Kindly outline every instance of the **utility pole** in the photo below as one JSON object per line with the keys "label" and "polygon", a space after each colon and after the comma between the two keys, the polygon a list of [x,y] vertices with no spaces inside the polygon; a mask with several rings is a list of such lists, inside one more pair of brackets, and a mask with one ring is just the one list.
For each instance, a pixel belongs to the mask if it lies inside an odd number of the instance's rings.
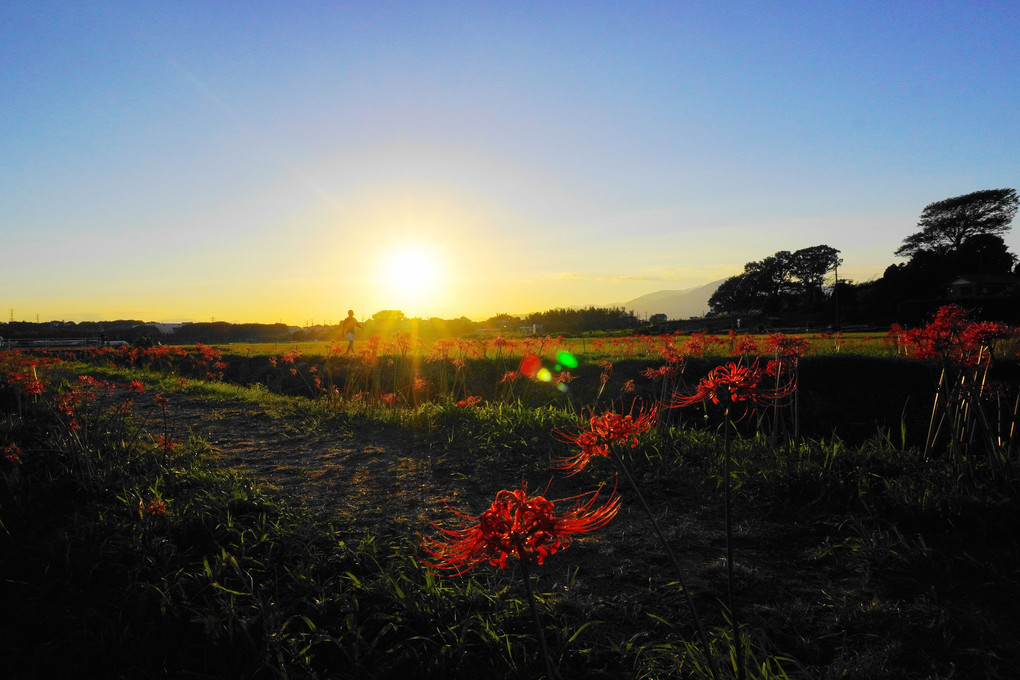
{"label": "utility pole", "polygon": [[834,263],[835,279],[833,291],[833,295],[835,304],[835,320],[834,331],[840,331],[840,311],[839,306],[838,283],[839,282],[838,275],[838,260]]}

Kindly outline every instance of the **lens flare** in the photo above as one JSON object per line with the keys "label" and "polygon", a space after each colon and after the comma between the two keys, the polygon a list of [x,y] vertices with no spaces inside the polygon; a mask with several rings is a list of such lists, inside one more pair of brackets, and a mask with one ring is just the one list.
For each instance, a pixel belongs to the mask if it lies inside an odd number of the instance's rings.
{"label": "lens flare", "polygon": [[572,354],[566,351],[561,351],[557,353],[557,362],[565,368],[570,369],[579,367],[578,361]]}
{"label": "lens flare", "polygon": [[519,370],[521,374],[533,379],[542,367],[541,359],[535,355],[526,355],[521,361]]}

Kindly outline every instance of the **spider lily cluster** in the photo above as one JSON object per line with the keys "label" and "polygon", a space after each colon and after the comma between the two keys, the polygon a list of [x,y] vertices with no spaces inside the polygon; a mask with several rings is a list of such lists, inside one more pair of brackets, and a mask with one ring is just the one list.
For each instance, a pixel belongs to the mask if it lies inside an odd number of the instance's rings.
{"label": "spider lily cluster", "polygon": [[950,305],[940,309],[929,324],[902,333],[901,341],[908,356],[929,361],[940,370],[924,450],[925,458],[935,454],[938,443],[943,441],[948,454],[966,470],[964,458],[971,453],[985,453],[994,472],[1014,457],[1017,427],[1020,422],[1020,392],[1014,396],[1008,386],[992,380],[990,370],[998,358],[1016,352],[1020,330],[1000,323],[970,321],[962,307]]}
{"label": "spider lily cluster", "polygon": [[[796,377],[791,374],[783,379],[781,375],[781,364],[771,360],[763,370],[756,361],[749,365],[745,365],[731,362],[713,369],[707,376],[700,380],[693,394],[675,394],[670,403],[670,407],[685,407],[710,401],[714,404],[723,406],[729,414],[732,409],[740,409],[740,414],[735,420],[740,421],[750,412],[762,406],[782,405],[796,390]],[[774,381],[783,380],[770,388],[765,385],[767,378]]]}
{"label": "spider lily cluster", "polygon": [[[468,522],[467,526],[454,530],[437,527],[442,536],[424,538],[423,548],[433,559],[428,565],[459,576],[481,563],[487,563],[505,570],[511,557],[529,564],[542,564],[547,557],[569,546],[573,536],[593,531],[609,523],[619,510],[621,501],[614,491],[601,505],[597,505],[599,490],[578,497],[551,501],[540,495],[528,496],[526,483],[520,489],[500,491],[489,508],[477,517],[470,517],[456,511],[454,513]],[[570,509],[556,514],[555,504],[576,501]]]}

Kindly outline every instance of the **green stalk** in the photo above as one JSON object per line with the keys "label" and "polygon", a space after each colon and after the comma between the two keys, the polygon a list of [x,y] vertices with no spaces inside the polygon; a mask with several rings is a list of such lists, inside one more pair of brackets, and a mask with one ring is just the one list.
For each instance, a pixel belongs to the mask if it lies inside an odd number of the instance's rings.
{"label": "green stalk", "polygon": [[928,430],[926,437],[924,453],[924,460],[927,461],[936,437],[938,433],[936,429],[934,436],[932,431],[935,427],[935,419],[938,412],[940,398],[945,378],[945,368],[943,367],[941,371],[933,405]]}
{"label": "green stalk", "polygon": [[649,519],[653,529],[678,574],[678,580],[686,603],[690,611],[700,640],[704,648],[706,657],[709,663],[713,679],[718,680],[719,676],[707,637],[694,603],[684,582],[683,571],[679,561],[665,537],[653,513],[619,453],[612,457],[624,474]]}
{"label": "green stalk", "polygon": [[541,624],[532,587],[530,581],[530,575],[526,559],[521,558],[520,562],[522,566],[525,587],[530,610],[535,624],[537,637],[540,644],[541,651],[546,669],[546,675],[549,680],[555,680],[558,676],[554,670],[545,638],[543,628]]}
{"label": "green stalk", "polygon": [[731,467],[730,444],[730,415],[728,407],[725,412],[724,425],[724,511],[727,573],[727,592],[734,648],[737,666],[737,674],[738,680],[744,680],[746,672],[735,599],[733,590],[734,578],[734,558],[731,507]]}

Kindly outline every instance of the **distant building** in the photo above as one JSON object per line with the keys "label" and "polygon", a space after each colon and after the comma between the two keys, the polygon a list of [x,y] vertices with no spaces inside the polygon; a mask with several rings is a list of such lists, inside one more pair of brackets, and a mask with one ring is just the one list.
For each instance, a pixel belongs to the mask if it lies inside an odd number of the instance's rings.
{"label": "distant building", "polygon": [[168,324],[160,323],[145,324],[154,328],[163,335],[171,335],[173,334],[182,327],[189,324],[189,322],[185,322],[181,323]]}
{"label": "distant building", "polygon": [[969,299],[997,297],[1020,294],[1020,278],[1012,274],[989,274],[959,275],[946,285],[946,297],[951,300],[965,300]]}

